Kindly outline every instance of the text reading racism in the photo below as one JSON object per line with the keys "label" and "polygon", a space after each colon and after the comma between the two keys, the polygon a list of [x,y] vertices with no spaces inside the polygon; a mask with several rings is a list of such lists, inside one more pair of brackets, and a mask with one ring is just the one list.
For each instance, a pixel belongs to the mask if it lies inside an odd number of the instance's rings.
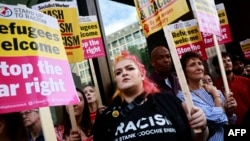
{"label": "text reading racism", "polygon": [[[68,23],[66,22],[65,21],[64,11],[62,10],[47,10],[42,12],[44,13],[51,16],[56,18],[57,19],[59,23],[60,29],[62,36],[62,38],[65,49],[71,49],[80,48],[80,36],[77,32],[78,35],[73,35],[76,34],[73,30],[75,27],[72,26],[75,25],[69,22]],[[77,28],[79,28],[78,26]]]}

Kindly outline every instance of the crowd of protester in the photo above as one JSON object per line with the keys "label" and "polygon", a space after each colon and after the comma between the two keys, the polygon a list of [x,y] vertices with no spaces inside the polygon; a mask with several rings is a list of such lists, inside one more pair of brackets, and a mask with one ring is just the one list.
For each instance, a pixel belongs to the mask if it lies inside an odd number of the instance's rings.
{"label": "crowd of protester", "polygon": [[[76,89],[80,102],[73,106],[77,129],[73,128],[71,124],[68,105],[62,106],[62,120],[55,124],[55,132],[58,141],[120,141],[118,140],[127,141],[133,140],[140,141],[146,140],[148,141],[157,139],[158,141],[167,139],[171,141],[194,140],[201,141],[205,140],[214,141],[224,141],[224,125],[250,125],[248,120],[250,104],[250,78],[250,64],[246,64],[237,54],[232,56],[226,52],[222,52],[222,59],[227,79],[230,92],[226,94],[217,56],[214,56],[212,62],[214,70],[219,74],[219,78],[214,78],[205,68],[205,60],[203,60],[201,55],[195,52],[187,52],[183,54],[180,61],[185,76],[192,100],[193,104],[189,112],[189,110],[177,76],[174,70],[171,55],[169,49],[164,46],[157,46],[152,51],[150,55],[152,70],[149,74],[144,66],[135,55],[130,54],[128,51],[123,51],[121,55],[116,58],[114,64],[114,76],[117,85],[116,90],[109,105],[104,106],[98,102],[99,95],[94,85],[88,84]],[[33,109],[14,113],[0,114],[0,135],[1,141],[14,141],[18,140],[23,141],[45,141],[44,137],[38,109]]]}

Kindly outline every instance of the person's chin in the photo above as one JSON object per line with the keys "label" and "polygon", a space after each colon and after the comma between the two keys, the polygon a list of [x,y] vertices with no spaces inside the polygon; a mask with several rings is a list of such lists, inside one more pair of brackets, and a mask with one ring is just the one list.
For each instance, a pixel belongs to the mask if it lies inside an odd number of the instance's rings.
{"label": "person's chin", "polygon": [[81,116],[80,115],[80,113],[79,112],[75,112],[75,117]]}
{"label": "person's chin", "polygon": [[120,90],[125,91],[123,92],[130,91],[132,89],[133,89],[134,86],[131,84],[125,84],[127,85],[122,85],[124,86],[120,87]]}
{"label": "person's chin", "polygon": [[90,99],[88,103],[94,103],[98,100],[92,99],[91,100]]}
{"label": "person's chin", "polygon": [[25,127],[28,127],[32,124],[30,122],[26,122],[25,124],[24,122]]}
{"label": "person's chin", "polygon": [[172,69],[171,66],[165,66],[165,68],[164,68],[166,71],[170,71]]}
{"label": "person's chin", "polygon": [[227,76],[229,74],[232,73],[232,70],[226,70],[226,72],[225,70]]}

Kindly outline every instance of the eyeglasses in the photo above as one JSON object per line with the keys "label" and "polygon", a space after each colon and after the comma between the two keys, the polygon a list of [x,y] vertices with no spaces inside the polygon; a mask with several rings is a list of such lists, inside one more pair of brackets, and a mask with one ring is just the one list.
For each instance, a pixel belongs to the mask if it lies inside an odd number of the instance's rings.
{"label": "eyeglasses", "polygon": [[28,116],[33,112],[38,112],[38,110],[28,110],[20,113],[22,114],[20,115],[24,116]]}

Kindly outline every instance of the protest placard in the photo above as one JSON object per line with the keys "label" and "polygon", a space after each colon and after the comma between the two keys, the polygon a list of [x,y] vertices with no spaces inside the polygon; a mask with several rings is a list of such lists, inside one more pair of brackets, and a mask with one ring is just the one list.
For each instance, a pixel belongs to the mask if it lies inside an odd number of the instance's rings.
{"label": "protest placard", "polygon": [[76,3],[74,1],[68,2],[63,2],[49,1],[51,2],[46,2],[42,3],[32,6],[32,10],[33,9],[40,11],[57,19],[59,24],[63,42],[66,52],[69,62],[70,63],[80,62],[84,60],[81,42],[80,36],[79,21],[78,17],[79,17]]}
{"label": "protest placard", "polygon": [[0,113],[5,113],[41,107],[71,104],[77,103],[79,101],[77,96],[66,53],[64,48],[58,23],[56,19],[52,17],[35,10],[30,9],[25,7],[0,4],[1,10],[0,21],[1,19],[0,28],[1,28],[0,33],[2,36],[0,40],[1,47],[0,48]]}
{"label": "protest placard", "polygon": [[95,15],[91,15],[93,16],[81,16],[79,17],[80,27],[80,31],[82,46],[84,53],[84,59],[96,58],[97,57],[105,56],[105,52],[103,42],[101,35],[100,29],[97,18]]}
{"label": "protest placard", "polygon": [[195,18],[197,19],[200,30],[201,31],[204,33],[209,33],[213,35],[213,40],[215,47],[216,53],[218,58],[219,66],[221,71],[221,75],[223,80],[223,82],[225,89],[225,94],[229,94],[230,92],[224,66],[222,60],[221,52],[219,46],[218,40],[216,35],[221,36],[220,22],[219,19],[215,4],[214,0],[190,0],[190,1]]}
{"label": "protest placard", "polygon": [[142,0],[134,0],[135,5],[141,26],[143,27],[144,35],[147,37],[152,34],[162,29],[166,25],[172,22],[183,15],[190,11],[187,5],[186,0],[170,0],[164,1],[160,0],[152,0],[148,1]]}
{"label": "protest placard", "polygon": [[[218,14],[220,23],[221,31],[221,36],[217,36],[218,43],[219,45],[231,42],[232,40],[232,39],[229,23],[227,17],[226,11],[223,3],[219,3],[221,4],[217,4],[216,7]],[[201,32],[203,41],[206,48],[213,47],[214,45],[213,38],[213,34],[209,33]]]}
{"label": "protest placard", "polygon": [[183,21],[182,21],[168,25],[173,38],[177,53],[180,58],[182,54],[186,52],[193,51],[198,52],[203,58],[205,60],[207,59],[207,55],[205,51],[204,45],[202,39],[199,29],[198,24],[196,19],[191,19],[193,20]]}
{"label": "protest placard", "polygon": [[246,40],[241,41],[240,44],[242,51],[246,60],[250,60],[250,39],[246,39]]}

